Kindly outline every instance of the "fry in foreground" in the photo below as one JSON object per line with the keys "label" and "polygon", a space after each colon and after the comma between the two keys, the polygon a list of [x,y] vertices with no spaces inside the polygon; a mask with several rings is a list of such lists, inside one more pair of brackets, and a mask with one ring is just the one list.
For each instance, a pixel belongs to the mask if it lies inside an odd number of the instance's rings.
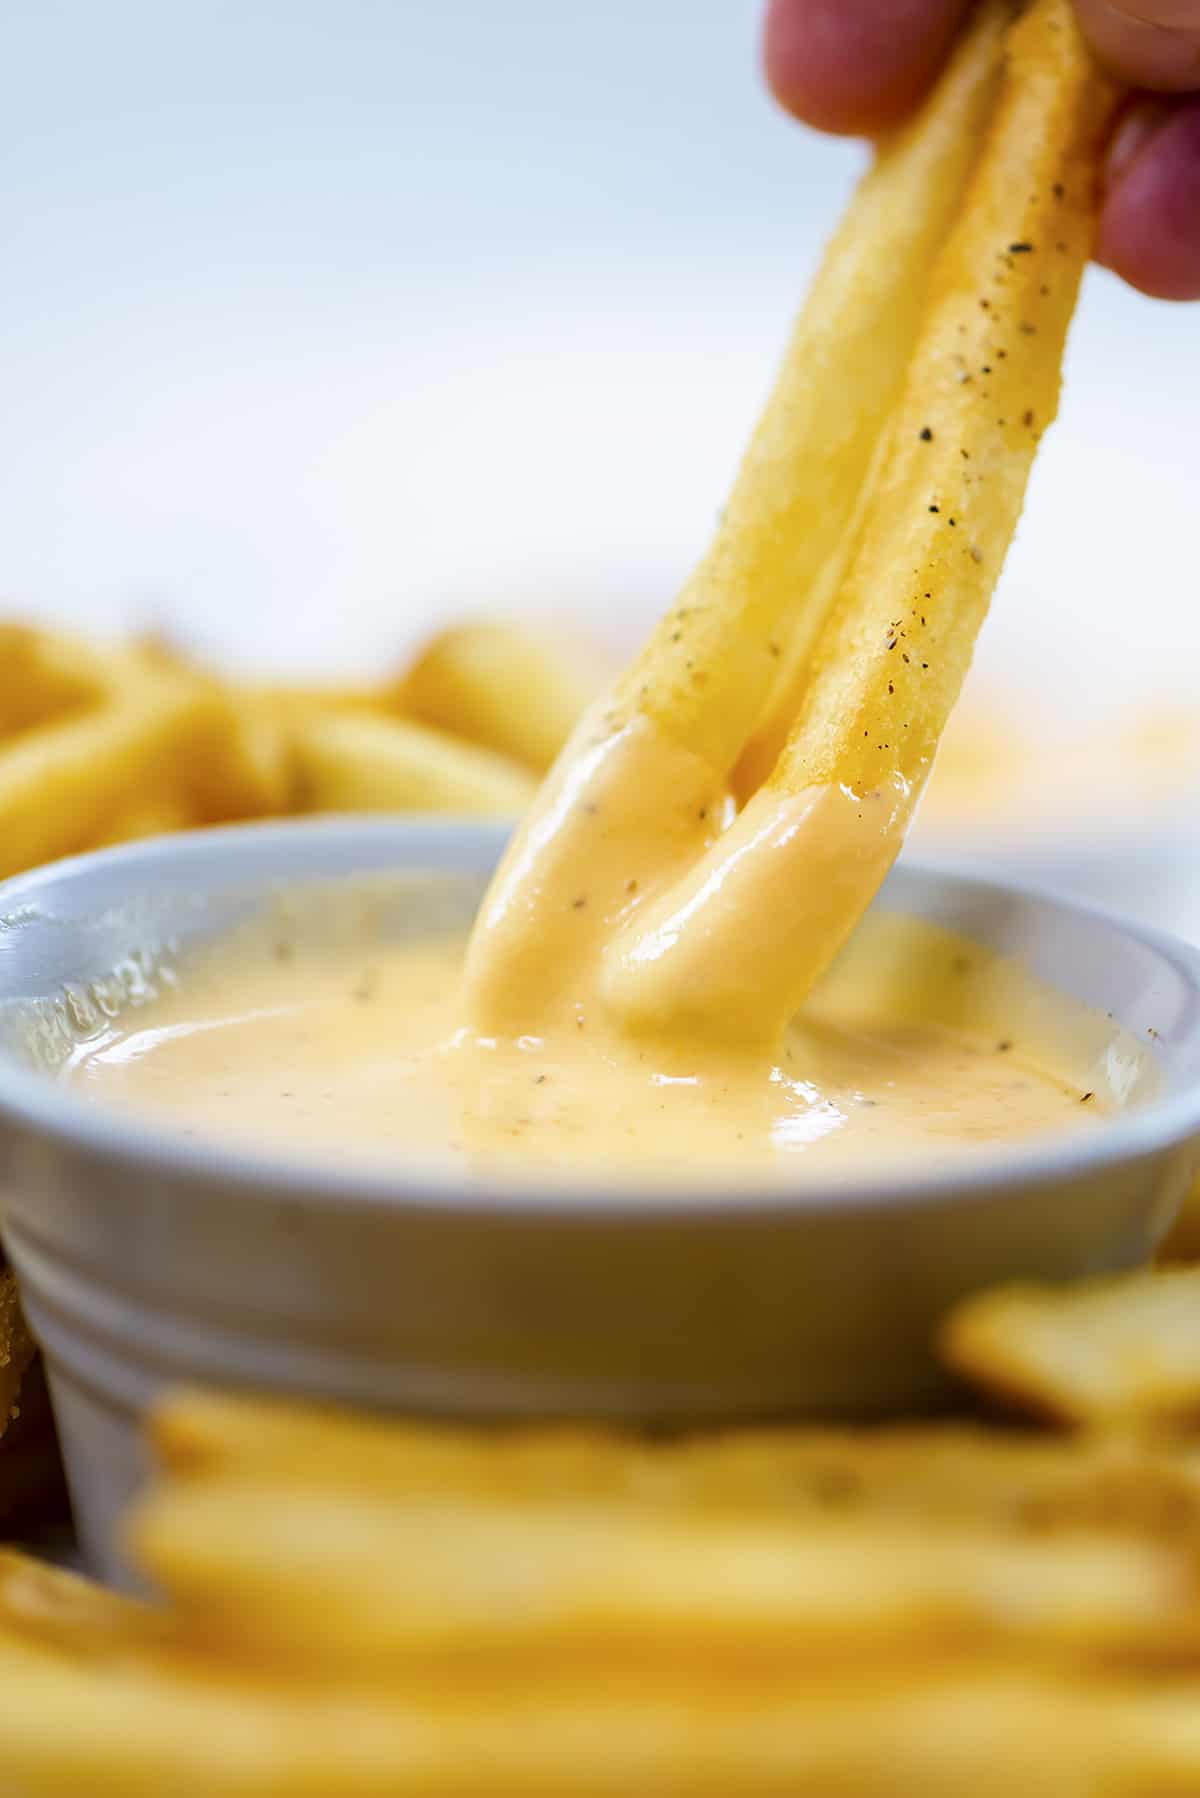
{"label": "fry in foreground", "polygon": [[[769,1045],[859,919],[895,857],[961,682],[1018,516],[1036,447],[1056,408],[1063,346],[1095,225],[1098,156],[1117,95],[1092,65],[1067,0],[1038,0],[1003,38],[1004,66],[995,103],[996,14],[986,7],[920,119],[879,158],[831,249],[711,554],[610,700],[587,716],[496,878],[476,932],[469,967],[475,1017],[484,1028],[517,1031],[572,989],[596,985],[608,1010],[639,1031],[744,1037]],[[884,417],[851,408],[834,457],[813,441],[846,403],[842,366],[831,348],[838,384],[827,393],[807,364],[815,344],[849,342],[876,312],[888,278],[844,281],[844,271],[885,264],[889,226],[873,199],[881,185],[911,183],[930,265],[914,318],[911,268],[881,384]],[[771,773],[731,823],[727,794],[737,761],[780,734],[780,704],[789,712],[788,737]],[[572,919],[560,899],[586,869],[590,905]],[[838,528],[810,531],[820,508],[831,507]],[[835,295],[847,302],[836,321],[825,317]],[[782,698],[772,689],[778,667],[788,670]]]}

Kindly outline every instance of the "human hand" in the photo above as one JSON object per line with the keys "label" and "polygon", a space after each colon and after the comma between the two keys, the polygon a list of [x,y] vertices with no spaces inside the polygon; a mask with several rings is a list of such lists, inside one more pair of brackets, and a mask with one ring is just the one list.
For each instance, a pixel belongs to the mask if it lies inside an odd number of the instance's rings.
{"label": "human hand", "polygon": [[[1146,294],[1169,299],[1200,299],[1200,0],[1075,0],[1081,22],[1098,56],[1137,91],[1118,123],[1108,154],[1096,257]],[[919,100],[938,71],[967,9],[967,0],[768,0],[765,34],[765,72],[774,94],[788,110],[821,130],[872,136],[900,122]]]}

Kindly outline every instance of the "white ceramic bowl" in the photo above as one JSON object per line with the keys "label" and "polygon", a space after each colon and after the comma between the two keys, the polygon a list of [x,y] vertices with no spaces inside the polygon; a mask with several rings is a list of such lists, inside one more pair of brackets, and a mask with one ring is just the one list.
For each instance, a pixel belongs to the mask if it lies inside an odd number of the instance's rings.
{"label": "white ceramic bowl", "polygon": [[281,1161],[101,1111],[31,1064],[28,1023],[86,1006],[88,985],[175,940],[185,949],[259,912],[283,886],[418,868],[458,871],[467,909],[495,863],[505,831],[482,823],[377,818],[271,824],[167,838],[75,859],[12,880],[0,892],[0,1126],[4,1238],[46,1359],[86,1556],[99,1572],[120,1573],[114,1521],[141,1477],[138,1418],[164,1385],[199,1380],[332,1398],[383,1409],[475,1416],[575,1415],[654,1421],[880,1412],[935,1403],[944,1390],[929,1346],[936,1321],[962,1294],[1004,1277],[1064,1278],[1140,1262],[1168,1226],[1197,1164],[1200,1138],[1200,953],[1087,908],[913,866],[896,870],[878,903],[929,919],[1025,961],[1032,973],[1143,1037],[1152,1026],[1162,1094],[1097,1130],[869,1185],[682,1194],[525,1189],[424,1175],[417,1160],[387,1174]]}

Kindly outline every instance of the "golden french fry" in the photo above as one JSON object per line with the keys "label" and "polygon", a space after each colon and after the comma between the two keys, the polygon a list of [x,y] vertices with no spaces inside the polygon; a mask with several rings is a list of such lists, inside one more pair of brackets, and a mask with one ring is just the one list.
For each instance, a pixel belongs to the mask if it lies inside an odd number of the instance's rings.
{"label": "golden french fry", "polygon": [[509,1490],[505,1470],[512,1469],[517,1489],[558,1491],[604,1477],[610,1469],[641,1461],[637,1445],[619,1436],[580,1430],[545,1430],[493,1433],[447,1426],[408,1424],[326,1408],[195,1389],[177,1392],[151,1416],[147,1430],[157,1464],[185,1479],[240,1477],[287,1480],[310,1473],[315,1459],[335,1485],[395,1486],[406,1490],[455,1489]]}
{"label": "golden french fry", "polygon": [[360,698],[358,690],[321,686],[272,685],[222,680],[206,665],[194,661],[168,637],[152,633],[136,640],[135,651],[150,668],[170,671],[204,688],[214,707],[211,738],[184,770],[180,791],[172,793],[171,800],[192,813],[192,824],[207,825],[285,814],[295,809],[295,776],[289,738],[289,721],[297,710],[322,711]]}
{"label": "golden french fry", "polygon": [[1200,1268],[1154,1271],[1058,1287],[1006,1287],[971,1298],[951,1314],[943,1328],[940,1347],[948,1364],[984,1388],[1017,1401],[1032,1410],[1074,1422],[1155,1423],[1200,1417]]}
{"label": "golden french fry", "polygon": [[881,477],[826,640],[818,646],[814,682],[775,779],[796,788],[843,779],[863,793],[899,772],[910,781],[922,781],[964,675],[974,640],[1017,522],[1037,444],[1057,412],[1063,346],[1094,229],[1097,149],[1115,103],[1115,90],[1098,75],[1065,3],[1038,0],[1009,36],[1007,77],[999,110],[961,215],[933,274],[930,298],[889,436]]}
{"label": "golden french fry", "polygon": [[[141,640],[124,647],[104,646],[67,635],[11,625],[0,627],[0,818],[10,821],[4,775],[11,769],[16,784],[11,803],[19,815],[30,782],[48,814],[47,846],[36,857],[23,850],[5,871],[63,852],[206,823],[256,816],[288,809],[290,776],[282,730],[273,712],[189,664],[169,643]],[[181,730],[160,735],[162,720],[174,710]]]}
{"label": "golden french fry", "polygon": [[121,806],[145,791],[161,790],[167,768],[182,765],[197,742],[204,739],[212,713],[208,695],[186,683],[161,677],[128,678],[116,695],[63,720],[33,726],[5,746],[0,756],[0,816],[4,826],[0,848],[0,874],[8,874],[91,844],[103,836],[107,822]]}
{"label": "golden french fry", "polygon": [[1094,1527],[1170,1540],[1200,1538],[1200,1448],[1114,1437],[1063,1438],[966,1426],[908,1426],[879,1429],[761,1429],[660,1441],[592,1429],[545,1428],[484,1431],[408,1424],[250,1398],[189,1391],[178,1395],[152,1419],[151,1438],[158,1461],[182,1482],[311,1484],[317,1467],[323,1490],[406,1494],[458,1507],[497,1500],[547,1502],[580,1499],[643,1511],[733,1513],[744,1517],[770,1515],[811,1523],[814,1514],[873,1524],[883,1517],[955,1521],[1012,1533]]}
{"label": "golden french fry", "polygon": [[0,1264],[0,1437],[4,1433],[13,1415],[22,1380],[35,1351],[22,1316],[14,1278],[11,1272]]}
{"label": "golden french fry", "polygon": [[481,620],[439,632],[427,645],[391,692],[391,703],[409,717],[497,752],[539,773],[549,768],[602,684],[603,667],[571,645],[505,622]]}
{"label": "golden french fry", "polygon": [[1160,1250],[1160,1260],[1165,1263],[1188,1263],[1200,1261],[1200,1177],[1191,1186],[1173,1226]]}
{"label": "golden french fry", "polygon": [[212,682],[207,690],[214,705],[213,726],[205,753],[192,761],[185,774],[184,801],[194,810],[197,823],[212,824],[288,813],[296,808],[296,774],[287,719],[281,709],[250,691],[222,688]]}
{"label": "golden french fry", "polygon": [[933,269],[917,336],[839,596],[813,650],[812,670],[791,735],[768,782],[685,876],[635,917],[606,957],[605,996],[629,1021],[651,1029],[672,1024],[775,1036],[857,923],[896,855],[966,668],[1019,513],[1036,446],[1056,410],[1063,345],[1092,238],[1099,148],[1115,102],[1115,89],[1096,72],[1067,0],[1036,0],[1007,37],[1007,72],[994,118],[958,218]]}
{"label": "golden french fry", "polygon": [[[956,170],[948,195],[932,181],[939,223],[883,413],[888,421],[872,458],[873,427],[838,467],[854,491],[811,571],[810,589],[792,595],[788,578],[807,527],[809,424],[825,413],[772,402],[712,555],[605,706],[590,712],[493,881],[467,959],[468,1006],[479,1028],[516,1033],[512,994],[536,1014],[559,1002],[578,972],[626,1029],[649,1035],[738,1038],[769,1046],[855,926],[895,858],[966,665],[1020,510],[1033,450],[1055,410],[1063,343],[1094,226],[1100,152],[1117,91],[1093,66],[1068,0],[1036,0],[1004,39],[1005,73],[989,124],[991,49],[969,42],[956,71],[964,87],[943,117],[936,99],[918,127],[913,155],[927,148],[930,166]],[[722,782],[761,718],[790,597],[804,637],[844,553],[846,568],[798,685],[799,711],[772,775],[727,827]],[[879,272],[884,225],[863,202],[841,250]],[[835,350],[846,315],[825,317],[828,269],[802,333],[822,326]],[[588,870],[588,915],[563,923],[562,889]],[[840,415],[854,370],[833,385],[829,405]],[[826,500],[819,468],[812,491]]]}
{"label": "golden french fry", "polygon": [[[254,816],[284,809],[290,792],[281,728],[211,678],[190,669],[176,656],[137,645],[126,649],[103,648],[59,634],[9,630],[11,653],[5,667],[9,682],[26,693],[22,730],[0,746],[0,816],[6,825],[4,872],[66,852],[226,819]],[[30,844],[20,834],[28,827],[34,835]]]}
{"label": "golden french fry", "polygon": [[709,1655],[754,1655],[778,1664],[803,1663],[861,1639],[935,1649],[951,1640],[983,1647],[1008,1642],[1174,1647],[1200,1640],[1189,1561],[1164,1546],[1086,1531],[1060,1531],[1051,1539],[1015,1538],[948,1524],[934,1533],[894,1519],[867,1530],[824,1521],[644,1513],[577,1502],[491,1501],[448,1506],[427,1499],[245,1481],[230,1484],[166,1485],[137,1516],[132,1539],[140,1565],[204,1631],[286,1655],[302,1639],[306,1658],[348,1668],[441,1652],[614,1651],[632,1641],[676,1651],[699,1633]]}
{"label": "golden french fry", "polygon": [[4,825],[0,876],[70,852],[188,827],[314,809],[442,809],[510,813],[524,808],[533,788],[528,775],[503,757],[390,716],[396,696],[389,688],[231,685],[190,664],[172,646],[155,641],[108,649],[62,633],[0,625],[0,819]]}
{"label": "golden french fry", "polygon": [[6,1712],[4,1777],[28,1798],[310,1798],[597,1798],[628,1798],[631,1792],[670,1792],[674,1798],[917,1798],[1013,1798],[1143,1798],[1190,1794],[1200,1773],[1199,1688],[1194,1681],[1155,1689],[1130,1678],[1086,1681],[1068,1675],[1050,1683],[1030,1673],[995,1665],[925,1677],[910,1668],[810,1690],[733,1690],[699,1676],[689,1693],[646,1691],[613,1704],[597,1686],[562,1698],[527,1688],[486,1703],[445,1690],[429,1703],[317,1684],[306,1689],[244,1671],[158,1657],[91,1668],[32,1652],[0,1652],[0,1679],[21,1698]]}
{"label": "golden french fry", "polygon": [[77,1660],[103,1659],[133,1645],[145,1646],[164,1637],[168,1626],[165,1614],[116,1594],[80,1576],[11,1549],[0,1549],[0,1656],[15,1646],[46,1649]]}
{"label": "golden french fry", "polygon": [[786,660],[813,638],[829,596],[813,594],[823,567],[839,554],[875,444],[897,395],[921,318],[931,265],[961,201],[994,93],[1007,7],[983,6],[924,109],[884,146],[849,207],[810,290],[773,391],[742,465],[713,546],[621,685],[624,697],[724,774],[740,753]]}
{"label": "golden french fry", "polygon": [[290,733],[297,774],[299,809],[310,811],[396,810],[515,814],[527,806],[534,787],[532,775],[497,754],[402,719],[366,714],[334,713],[295,719]]}
{"label": "golden french fry", "polygon": [[[879,155],[828,251],[726,509],[713,548],[611,696],[588,710],[499,868],[480,915],[467,964],[467,1009],[484,1033],[517,1034],[584,969],[589,980],[614,930],[654,892],[675,893],[727,820],[727,781],[785,661],[828,607],[826,588],[875,442],[908,358],[932,257],[960,200],[995,86],[1004,8],[984,7],[917,120]],[[635,1021],[641,972],[624,981],[623,949],[615,949],[607,997],[627,1021]],[[589,904],[564,933],[560,889],[587,874]],[[698,994],[714,970],[698,969]],[[643,939],[635,933],[631,947],[635,964]]]}

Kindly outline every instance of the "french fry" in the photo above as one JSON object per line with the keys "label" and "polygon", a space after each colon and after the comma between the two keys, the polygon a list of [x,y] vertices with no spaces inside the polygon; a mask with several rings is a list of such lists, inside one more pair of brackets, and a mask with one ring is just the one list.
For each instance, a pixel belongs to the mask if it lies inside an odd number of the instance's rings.
{"label": "french fry", "polygon": [[0,624],[0,739],[11,738],[33,726],[51,721],[60,721],[100,701],[116,683],[112,657],[64,633],[51,633],[18,623]]}
{"label": "french fry", "polygon": [[1191,1186],[1173,1226],[1160,1250],[1159,1259],[1165,1263],[1191,1263],[1200,1261],[1200,1177]]}
{"label": "french fry", "polygon": [[338,684],[267,683],[238,689],[239,693],[251,706],[290,720],[307,714],[351,711],[386,712],[392,711],[390,689],[382,686]]}
{"label": "french fry", "polygon": [[[5,1721],[4,1774],[28,1798],[161,1798],[375,1798],[626,1798],[631,1790],[748,1798],[1045,1793],[1047,1798],[1182,1798],[1200,1783],[1195,1515],[1135,1519],[1094,1512],[1087,1530],[1053,1511],[1066,1488],[1070,1512],[1089,1477],[1189,1469],[1193,1458],[1153,1444],[991,1436],[981,1430],[763,1431],[667,1444],[583,1431],[476,1432],[418,1428],[193,1393],[158,1419],[156,1437],[177,1475],[144,1509],[137,1535],[176,1601],[164,1610],[131,1605],[0,1557],[0,1681],[13,1700]],[[842,1521],[814,1524],[806,1484],[820,1468]],[[914,1503],[923,1528],[871,1508]],[[1012,1536],[1011,1508],[1050,1498]],[[847,1495],[857,1471],[867,1514],[853,1521]]]}
{"label": "french fry", "polygon": [[200,821],[181,795],[166,792],[135,797],[110,817],[89,846],[98,848],[188,829]]}
{"label": "french fry", "polygon": [[[1004,72],[993,107],[993,72],[1003,20],[986,6],[923,116],[864,184],[818,282],[709,557],[606,704],[588,713],[496,875],[467,958],[468,1007],[480,1029],[517,1033],[511,994],[536,1013],[560,1005],[578,973],[625,1029],[646,1034],[753,1039],[770,1046],[858,921],[896,856],[966,667],[1019,512],[1036,445],[1055,412],[1064,339],[1094,230],[1100,153],[1118,91],[1093,65],[1068,0],[1036,0],[1003,37]],[[760,723],[778,667],[798,709],[775,768],[726,829],[725,781]],[[919,267],[881,248],[903,211],[897,195],[907,194]],[[883,372],[874,386],[837,357],[863,331]],[[586,915],[563,924],[563,890],[588,875]],[[765,728],[778,734],[778,694]]]}
{"label": "french fry", "polygon": [[528,805],[534,786],[532,775],[499,755],[406,720],[362,714],[329,713],[295,720],[290,738],[297,774],[298,808],[305,811],[453,811],[514,816]]}
{"label": "french fry", "polygon": [[167,671],[204,689],[214,706],[214,728],[202,751],[189,762],[181,793],[171,795],[181,808],[192,812],[192,824],[214,824],[290,813],[295,807],[295,773],[290,744],[290,724],[295,717],[357,705],[370,706],[378,701],[373,689],[336,686],[233,682],[220,678],[209,666],[193,661],[169,638],[152,633],[135,641],[135,652],[152,670]]}
{"label": "french fry", "polygon": [[947,1364],[982,1387],[1035,1411],[1075,1423],[1176,1424],[1200,1417],[1200,1268],[1155,1271],[1061,1287],[1006,1287],[969,1299],[946,1319],[940,1347]]}
{"label": "french fry", "polygon": [[215,822],[290,810],[292,774],[283,725],[274,710],[188,666],[174,651],[144,644],[108,648],[69,635],[9,624],[0,628],[0,820],[3,824],[0,874],[6,875],[59,855]]}
{"label": "french fry", "polygon": [[[606,957],[605,994],[613,1008],[639,1027],[756,1032],[774,1038],[857,923],[896,855],[959,688],[1019,514],[1037,443],[1056,412],[1063,345],[1093,233],[1099,151],[1115,102],[1115,88],[1096,72],[1067,0],[1036,0],[1007,39],[1008,65],[1000,100],[959,216],[933,268],[917,336],[860,519],[855,547],[830,616],[817,639],[799,713],[772,775],[685,877],[635,915]],[[745,646],[756,641],[745,610],[726,605],[720,614]],[[644,661],[632,674],[650,696],[660,682],[661,663]],[[662,686],[663,717],[677,711],[675,686]]]}
{"label": "french fry", "polygon": [[325,1685],[289,1688],[262,1673],[158,1655],[92,1668],[20,1648],[0,1652],[0,1678],[22,1697],[5,1717],[5,1776],[26,1798],[261,1798],[536,1798],[629,1798],[630,1792],[669,1792],[676,1798],[953,1798],[1013,1798],[1162,1798],[1194,1792],[1200,1765],[1196,1683],[1151,1688],[1135,1680],[1062,1678],[1052,1688],[1030,1673],[995,1665],[931,1677],[907,1669],[862,1684],[746,1695],[700,1679],[689,1694],[646,1693],[615,1705],[596,1687],[561,1699],[527,1689],[490,1704],[446,1690],[430,1703]]}
{"label": "french fry", "polygon": [[101,1660],[134,1646],[146,1646],[164,1638],[169,1624],[165,1614],[109,1591],[87,1579],[11,1549],[0,1549],[0,1656],[15,1645],[47,1650],[78,1661]]}
{"label": "french fry", "polygon": [[842,779],[865,793],[898,770],[907,781],[922,781],[961,684],[982,617],[1016,526],[1037,444],[1057,412],[1063,346],[1093,236],[1098,149],[1115,105],[1115,91],[1096,71],[1065,3],[1038,0],[1010,34],[1007,78],[1000,107],[963,211],[935,270],[926,312],[889,437],[882,473],[828,636],[819,646],[813,684],[775,780],[796,788]]}
{"label": "french fry", "polygon": [[571,646],[500,621],[481,620],[442,631],[427,644],[409,670],[390,691],[389,704],[415,720],[491,749],[540,774],[553,762],[603,682],[595,663]]}

